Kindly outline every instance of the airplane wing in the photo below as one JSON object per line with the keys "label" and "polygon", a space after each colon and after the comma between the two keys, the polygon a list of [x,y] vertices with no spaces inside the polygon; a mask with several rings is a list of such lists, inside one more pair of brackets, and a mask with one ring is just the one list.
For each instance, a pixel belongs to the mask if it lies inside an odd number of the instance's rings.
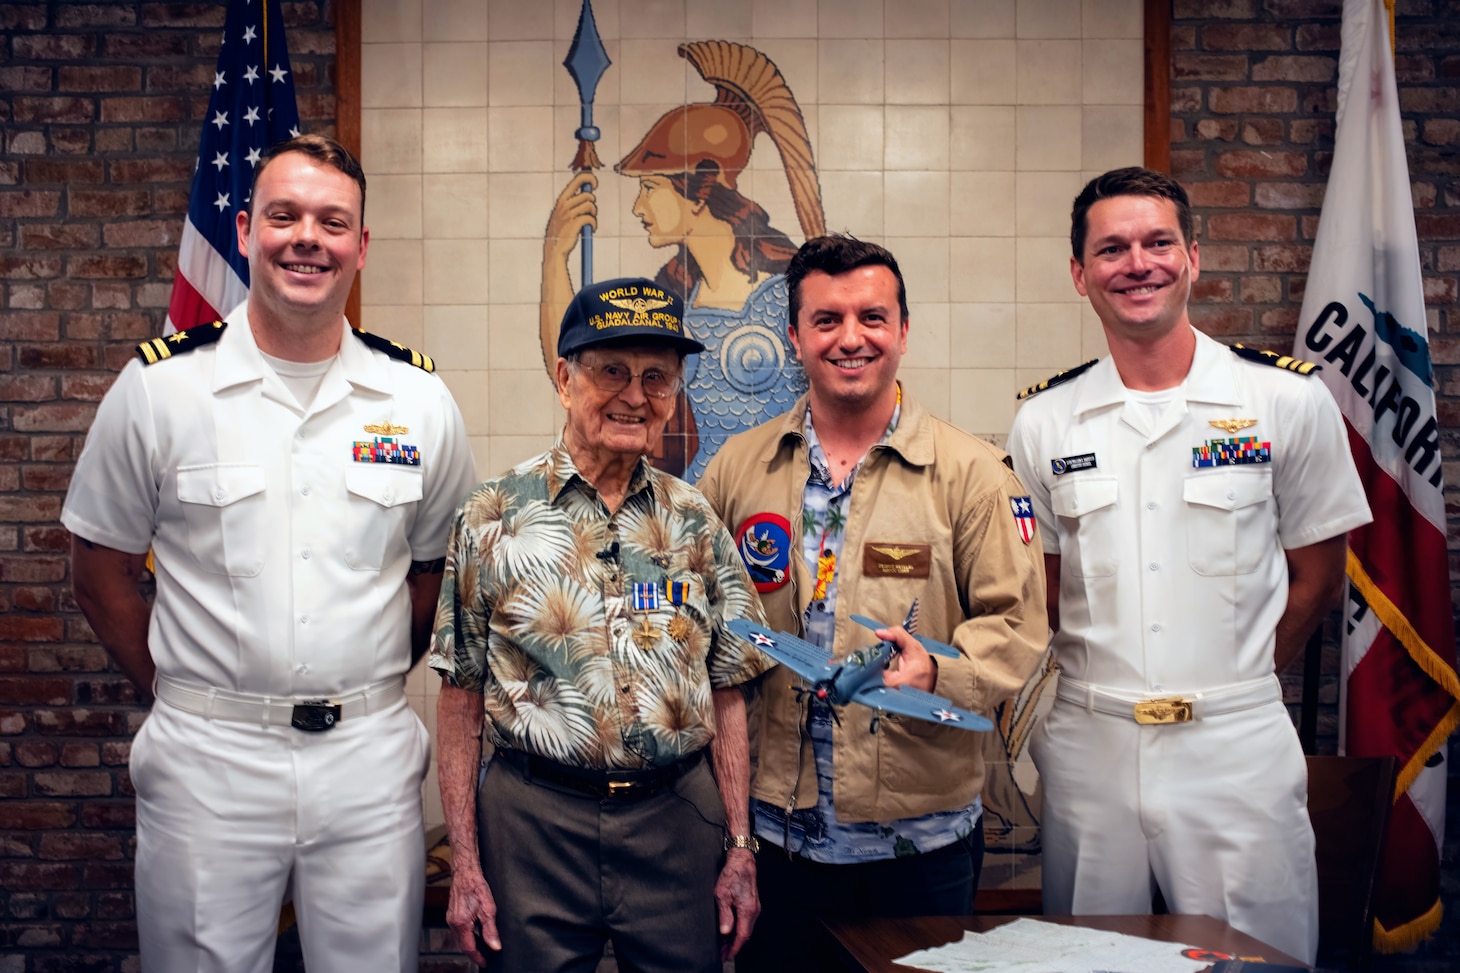
{"label": "airplane wing", "polygon": [[814,681],[830,674],[833,670],[830,653],[809,642],[788,633],[777,632],[754,624],[742,618],[729,620],[727,626],[731,631],[745,639],[758,649],[806,679]]}
{"label": "airplane wing", "polygon": [[980,731],[993,729],[993,723],[983,716],[952,706],[949,700],[922,691],[909,686],[894,688],[883,686],[872,686],[856,694],[852,701],[874,708],[961,729]]}
{"label": "airplane wing", "polygon": [[[930,654],[959,659],[960,655],[953,647],[923,636],[915,635],[913,636]],[[852,614],[850,619],[870,630],[875,631],[879,629],[896,627],[885,625],[862,615]]]}

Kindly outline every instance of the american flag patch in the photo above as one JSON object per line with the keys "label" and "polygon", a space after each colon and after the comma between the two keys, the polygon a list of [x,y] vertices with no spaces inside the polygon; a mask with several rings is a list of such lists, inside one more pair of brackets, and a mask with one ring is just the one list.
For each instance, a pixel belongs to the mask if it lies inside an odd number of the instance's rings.
{"label": "american flag patch", "polygon": [[368,463],[380,463],[411,466],[420,466],[420,455],[418,446],[399,443],[392,438],[377,438],[371,441],[355,441],[353,445],[353,458],[355,462]]}
{"label": "american flag patch", "polygon": [[1234,465],[1265,464],[1271,461],[1270,442],[1261,442],[1254,436],[1232,438],[1227,440],[1219,439],[1208,440],[1204,445],[1192,448],[1192,468],[1204,468]]}
{"label": "american flag patch", "polygon": [[1010,497],[1011,509],[1022,540],[1026,545],[1032,542],[1035,532],[1035,520],[1032,508],[1032,502],[1028,496]]}
{"label": "american flag patch", "polygon": [[659,596],[660,588],[657,583],[634,583],[632,591],[632,606],[634,611],[639,612],[651,611],[659,608]]}

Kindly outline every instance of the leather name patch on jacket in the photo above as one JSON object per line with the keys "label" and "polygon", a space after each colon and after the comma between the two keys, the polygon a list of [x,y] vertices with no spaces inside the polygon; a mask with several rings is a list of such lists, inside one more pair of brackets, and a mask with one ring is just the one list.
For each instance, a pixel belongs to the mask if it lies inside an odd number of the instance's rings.
{"label": "leather name patch on jacket", "polygon": [[868,542],[863,545],[863,576],[885,577],[928,578],[931,572],[932,556],[930,544],[884,542]]}

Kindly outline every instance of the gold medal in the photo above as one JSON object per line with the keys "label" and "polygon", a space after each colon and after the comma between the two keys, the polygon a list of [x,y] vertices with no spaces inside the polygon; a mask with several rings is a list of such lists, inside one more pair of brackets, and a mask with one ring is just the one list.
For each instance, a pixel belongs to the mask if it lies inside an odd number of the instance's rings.
{"label": "gold medal", "polygon": [[639,625],[632,633],[632,637],[635,643],[641,651],[648,651],[656,645],[660,637],[660,632],[651,624],[647,614],[641,621]]}
{"label": "gold medal", "polygon": [[670,638],[678,643],[684,644],[693,632],[693,623],[682,614],[677,614],[669,623],[667,631]]}

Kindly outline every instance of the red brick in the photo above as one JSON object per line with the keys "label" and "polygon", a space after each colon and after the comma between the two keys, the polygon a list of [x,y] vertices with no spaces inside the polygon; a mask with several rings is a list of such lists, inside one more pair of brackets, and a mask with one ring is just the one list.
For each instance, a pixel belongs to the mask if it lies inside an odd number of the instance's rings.
{"label": "red brick", "polygon": [[112,376],[62,375],[60,396],[65,399],[95,402],[99,402],[109,389],[113,381]]}
{"label": "red brick", "polygon": [[15,122],[35,124],[70,123],[74,124],[91,122],[96,116],[95,104],[90,98],[74,97],[21,96],[13,99],[13,113]]}
{"label": "red brick", "polygon": [[[106,128],[97,130],[96,135],[95,146],[96,152],[118,153],[129,152],[133,151],[133,131],[129,128]],[[139,151],[145,147],[138,145]]]}
{"label": "red brick", "polygon": [[59,276],[61,269],[61,262],[59,256],[49,255],[7,255],[0,252],[0,279],[21,280],[49,278]]}
{"label": "red brick", "polygon": [[51,376],[28,374],[0,374],[0,401],[9,402],[32,402],[49,401],[57,398],[55,378]]}
{"label": "red brick", "polygon": [[[27,775],[15,773],[2,773],[0,777],[0,799],[19,799],[27,796]],[[5,887],[0,883],[0,888]]]}
{"label": "red brick", "polygon": [[52,612],[56,611],[57,601],[54,593],[50,588],[23,586],[14,589],[13,594],[15,607],[19,610],[41,612]]}
{"label": "red brick", "polygon": [[15,763],[27,768],[41,768],[54,766],[59,758],[59,748],[54,744],[47,741],[33,740],[20,740],[14,744],[12,750]]}
{"label": "red brick", "polygon": [[1248,308],[1229,305],[1192,305],[1189,309],[1189,314],[1192,324],[1209,335],[1223,335],[1246,334],[1252,332],[1252,311]]}
{"label": "red brick", "polygon": [[[193,27],[223,27],[226,9],[210,3],[142,3],[142,25],[147,26],[170,28]],[[291,52],[294,51],[291,34]]]}
{"label": "red brick", "polygon": [[60,183],[70,185],[81,183],[102,183],[106,175],[102,161],[91,159],[62,160],[47,158],[29,159],[25,164],[26,181],[30,184],[47,183]]}
{"label": "red brick", "polygon": [[[77,833],[54,832],[41,835],[38,858],[52,860],[117,860],[122,858],[121,844],[117,838],[105,835]],[[103,775],[110,784],[110,775]]]}
{"label": "red brick", "polygon": [[1399,97],[1402,111],[1407,114],[1438,114],[1453,115],[1460,112],[1460,88],[1448,87],[1406,87],[1399,88]]}
{"label": "red brick", "polygon": [[181,32],[150,31],[141,33],[116,33],[105,36],[105,51],[112,59],[158,58],[182,57],[188,54],[188,35]]}
{"label": "red brick", "polygon": [[1248,113],[1281,114],[1296,112],[1298,105],[1297,92],[1293,88],[1241,86],[1226,88],[1211,88],[1208,93],[1208,103],[1211,111],[1219,113]]}
{"label": "red brick", "polygon": [[20,181],[20,174],[21,170],[19,161],[0,161],[0,186],[11,186],[18,185]]}
{"label": "red brick", "polygon": [[1215,244],[1209,245],[1202,243],[1200,255],[1202,270],[1210,272],[1242,272],[1248,270],[1249,251],[1247,247]]}
{"label": "red brick", "polygon": [[150,197],[147,190],[73,190],[67,191],[68,212],[73,217],[102,217],[141,216],[150,213]]}
{"label": "red brick", "polygon": [[129,919],[135,916],[135,907],[133,895],[126,893],[105,893],[95,896],[96,904],[95,913],[98,919]]}
{"label": "red brick", "polygon": [[66,404],[43,405],[24,409],[16,409],[13,414],[12,425],[18,431],[31,431],[54,432],[59,431],[84,432],[89,429],[95,414],[95,406],[90,404]]}
{"label": "red brick", "polygon": [[1207,238],[1218,240],[1275,241],[1290,241],[1296,238],[1296,222],[1291,216],[1247,212],[1241,213],[1211,215],[1206,221]]}
{"label": "red brick", "polygon": [[91,153],[92,140],[91,136],[93,130],[91,126],[79,127],[70,127],[52,126],[51,131],[51,145],[57,153],[79,155]]}
{"label": "red brick", "polygon": [[136,149],[140,152],[166,152],[175,151],[178,146],[178,135],[176,130],[168,128],[143,128],[136,131]]}
{"label": "red brick", "polygon": [[1308,23],[1299,25],[1295,34],[1295,47],[1301,51],[1337,51],[1340,47],[1341,24],[1335,22],[1328,23]]}
{"label": "red brick", "polygon": [[1311,260],[1311,247],[1303,246],[1264,246],[1255,248],[1253,254],[1253,268],[1258,271],[1273,272],[1306,272]]}
{"label": "red brick", "polygon": [[1419,238],[1423,240],[1451,240],[1460,239],[1460,212],[1439,212],[1435,213],[1416,214],[1416,226]]}
{"label": "red brick", "polygon": [[48,33],[32,35],[17,35],[12,38],[13,56],[18,60],[55,60],[78,61],[88,57],[95,52],[95,39],[92,35]]}
{"label": "red brick", "polygon": [[30,459],[40,462],[63,462],[75,459],[72,446],[73,440],[70,436],[31,436],[30,441]]}
{"label": "red brick", "polygon": [[18,92],[46,92],[51,91],[52,69],[44,67],[25,66],[0,67],[0,90],[13,93]]}
{"label": "red brick", "polygon": [[1236,119],[1226,119],[1204,118],[1198,121],[1194,129],[1195,137],[1202,140],[1214,140],[1231,141],[1236,138],[1238,129]]}
{"label": "red brick", "polygon": [[60,192],[25,189],[0,192],[0,217],[47,217],[56,215],[59,210]]}
{"label": "red brick", "polygon": [[1240,299],[1243,304],[1271,304],[1280,302],[1282,298],[1282,283],[1279,277],[1248,275],[1240,278]]}
{"label": "red brick", "polygon": [[10,31],[15,30],[41,30],[47,26],[47,11],[44,5],[32,3],[12,3],[0,5],[0,30]]}
{"label": "red brick", "polygon": [[69,550],[70,544],[70,533],[63,528],[56,526],[48,527],[27,527],[24,531],[24,550],[28,552],[64,552]]}
{"label": "red brick", "polygon": [[36,795],[44,796],[110,796],[113,791],[112,773],[105,771],[49,771],[34,774],[32,779]]}
{"label": "red brick", "polygon": [[67,743],[62,746],[60,760],[62,765],[69,768],[86,767],[97,767],[101,765],[100,754],[100,747],[94,742],[76,743]]}
{"label": "red brick", "polygon": [[1248,59],[1243,55],[1213,55],[1181,52],[1174,55],[1172,59],[1172,79],[1176,81],[1202,80],[1207,81],[1240,81],[1248,79]]}
{"label": "red brick", "polygon": [[1445,246],[1438,249],[1436,255],[1436,269],[1442,271],[1451,271],[1460,270],[1460,246]]}
{"label": "red brick", "polygon": [[136,690],[128,679],[120,677],[103,679],[83,679],[75,681],[74,686],[76,700],[78,704],[110,705],[115,704],[131,704],[136,702]]}
{"label": "red brick", "polygon": [[1200,150],[1172,150],[1171,155],[1171,174],[1178,179],[1184,181],[1207,175],[1205,153]]}
{"label": "red brick", "polygon": [[39,131],[22,131],[20,132],[12,132],[8,137],[8,148],[12,154],[26,154],[37,155],[46,154],[47,146],[45,135]]}
{"label": "red brick", "polygon": [[131,305],[131,295],[132,285],[124,282],[112,282],[98,281],[92,285],[92,307],[98,309],[128,309]]}
{"label": "red brick", "polygon": [[20,227],[22,245],[30,250],[59,249],[77,250],[84,249],[95,249],[100,239],[99,228],[93,224],[83,223],[46,223],[24,224]]}
{"label": "red brick", "polygon": [[1171,112],[1176,113],[1189,113],[1202,111],[1203,101],[1203,90],[1199,87],[1183,87],[1171,89]]}
{"label": "red brick", "polygon": [[1290,336],[1296,331],[1300,309],[1296,305],[1271,309],[1262,313],[1259,322],[1262,331],[1266,333],[1279,334]]}
{"label": "red brick", "polygon": [[29,645],[28,650],[28,663],[30,672],[98,672],[107,669],[108,657],[101,647],[85,645],[65,647]]}
{"label": "red brick", "polygon": [[49,736],[113,737],[119,735],[125,727],[125,715],[113,711],[76,708],[62,709],[38,709],[33,712],[32,722],[36,732]]}
{"label": "red brick", "polygon": [[149,67],[146,76],[146,87],[148,91],[159,91],[192,93],[211,87],[215,72],[214,64],[199,63],[191,65],[172,65],[168,64]]}
{"label": "red brick", "polygon": [[173,96],[127,97],[104,97],[101,102],[101,122],[106,123],[149,123],[182,121],[185,116],[183,102],[180,97]]}
{"label": "red brick", "polygon": [[1337,78],[1337,60],[1333,57],[1313,55],[1286,55],[1263,58],[1253,65],[1251,78],[1255,81],[1278,81],[1292,83],[1302,82],[1321,83],[1335,83]]}
{"label": "red brick", "polygon": [[[307,54],[335,54],[335,38],[333,29],[326,30],[297,30],[289,32],[289,48],[291,56]],[[333,118],[334,112],[332,107],[322,114],[306,111],[306,105],[310,99],[323,96],[306,95],[301,94],[299,101],[299,110],[301,118]]]}
{"label": "red brick", "polygon": [[1324,183],[1283,183],[1259,183],[1255,189],[1255,201],[1258,206],[1265,209],[1320,209],[1326,187]]}
{"label": "red brick", "polygon": [[[25,732],[26,726],[26,717],[20,713],[0,711],[0,734],[9,735],[16,735]],[[0,822],[4,821],[3,814],[5,805],[0,802]]]}
{"label": "red brick", "polygon": [[102,763],[109,766],[124,766],[128,764],[130,755],[130,741],[106,741],[100,745],[100,758]]}
{"label": "red brick", "polygon": [[88,369],[97,367],[96,348],[70,343],[20,345],[18,358],[22,367],[30,369]]}
{"label": "red brick", "polygon": [[1272,145],[1281,144],[1284,140],[1284,125],[1282,119],[1272,118],[1250,119],[1244,124],[1241,137],[1243,142],[1250,145]]}
{"label": "red brick", "polygon": [[85,827],[99,829],[129,829],[135,826],[135,810],[132,802],[100,802],[92,801],[85,804],[82,810],[81,822]]}
{"label": "red brick", "polygon": [[1307,172],[1308,164],[1306,156],[1296,152],[1271,152],[1247,150],[1240,150],[1223,153],[1217,157],[1216,168],[1218,174],[1230,178],[1301,176]]}
{"label": "red brick", "polygon": [[194,159],[158,158],[137,160],[114,160],[109,163],[109,169],[112,182],[123,184],[146,182],[190,182],[195,162]]}
{"label": "red brick", "polygon": [[53,312],[20,312],[0,313],[0,340],[17,341],[37,341],[56,340],[59,336],[59,327],[60,315]]}
{"label": "red brick", "polygon": [[[25,491],[37,492],[65,492],[69,486],[71,475],[71,468],[66,466],[44,465],[26,467],[22,472]],[[0,555],[0,575],[8,580],[51,581],[60,581],[64,579],[64,565],[56,565],[56,576],[44,578],[36,577],[23,578],[10,576],[5,567],[7,559]],[[39,564],[33,564],[27,569],[31,574],[45,570],[49,573],[49,567]]]}
{"label": "red brick", "polygon": [[1233,296],[1233,284],[1231,279],[1206,276],[1202,276],[1192,284],[1191,301],[1198,303],[1231,303]]}
{"label": "red brick", "polygon": [[1244,52],[1267,50],[1290,50],[1292,45],[1292,29],[1275,23],[1249,23],[1245,24],[1214,24],[1199,29],[1199,43],[1205,50],[1223,50]]}
{"label": "red brick", "polygon": [[0,886],[12,889],[30,889],[39,890],[70,889],[78,887],[78,873],[76,867],[66,864],[11,861],[0,861]]}
{"label": "red brick", "polygon": [[58,90],[91,93],[140,90],[142,81],[142,71],[140,67],[128,66],[61,66],[58,71]]}
{"label": "red brick", "polygon": [[1194,182],[1186,187],[1192,206],[1198,208],[1230,208],[1247,206],[1250,201],[1250,189],[1247,183],[1235,181],[1212,181],[1210,182]]}
{"label": "red brick", "polygon": [[124,864],[110,864],[90,863],[83,867],[83,886],[90,889],[132,889],[134,882],[134,870],[131,862]]}
{"label": "red brick", "polygon": [[123,248],[146,247],[176,247],[180,240],[182,227],[178,222],[170,220],[166,221],[154,220],[108,224],[103,230],[105,246]]}
{"label": "red brick", "polygon": [[[62,620],[58,618],[10,615],[6,617],[0,617],[0,639],[29,642],[59,641],[63,634]],[[17,502],[7,498],[0,497],[0,512]],[[34,503],[55,498],[25,498],[18,503]]]}
{"label": "red brick", "polygon": [[152,215],[183,217],[188,211],[190,193],[188,190],[160,188],[156,191],[152,211]]}
{"label": "red brick", "polygon": [[1423,280],[1424,298],[1427,306],[1456,304],[1457,283],[1455,278],[1427,276]]}
{"label": "red brick", "polygon": [[1431,82],[1436,78],[1434,61],[1429,55],[1399,55],[1394,60],[1396,82],[1400,85]]}
{"label": "red brick", "polygon": [[68,4],[63,5],[57,10],[56,25],[62,27],[107,26],[132,26],[136,24],[136,11],[131,5],[104,4]]}
{"label": "red brick", "polygon": [[147,262],[145,256],[116,254],[89,254],[72,256],[67,260],[67,275],[73,278],[139,278],[147,276]]}
{"label": "red brick", "polygon": [[83,892],[55,895],[52,899],[53,913],[55,917],[63,919],[76,919],[88,917],[90,910],[90,895]]}

